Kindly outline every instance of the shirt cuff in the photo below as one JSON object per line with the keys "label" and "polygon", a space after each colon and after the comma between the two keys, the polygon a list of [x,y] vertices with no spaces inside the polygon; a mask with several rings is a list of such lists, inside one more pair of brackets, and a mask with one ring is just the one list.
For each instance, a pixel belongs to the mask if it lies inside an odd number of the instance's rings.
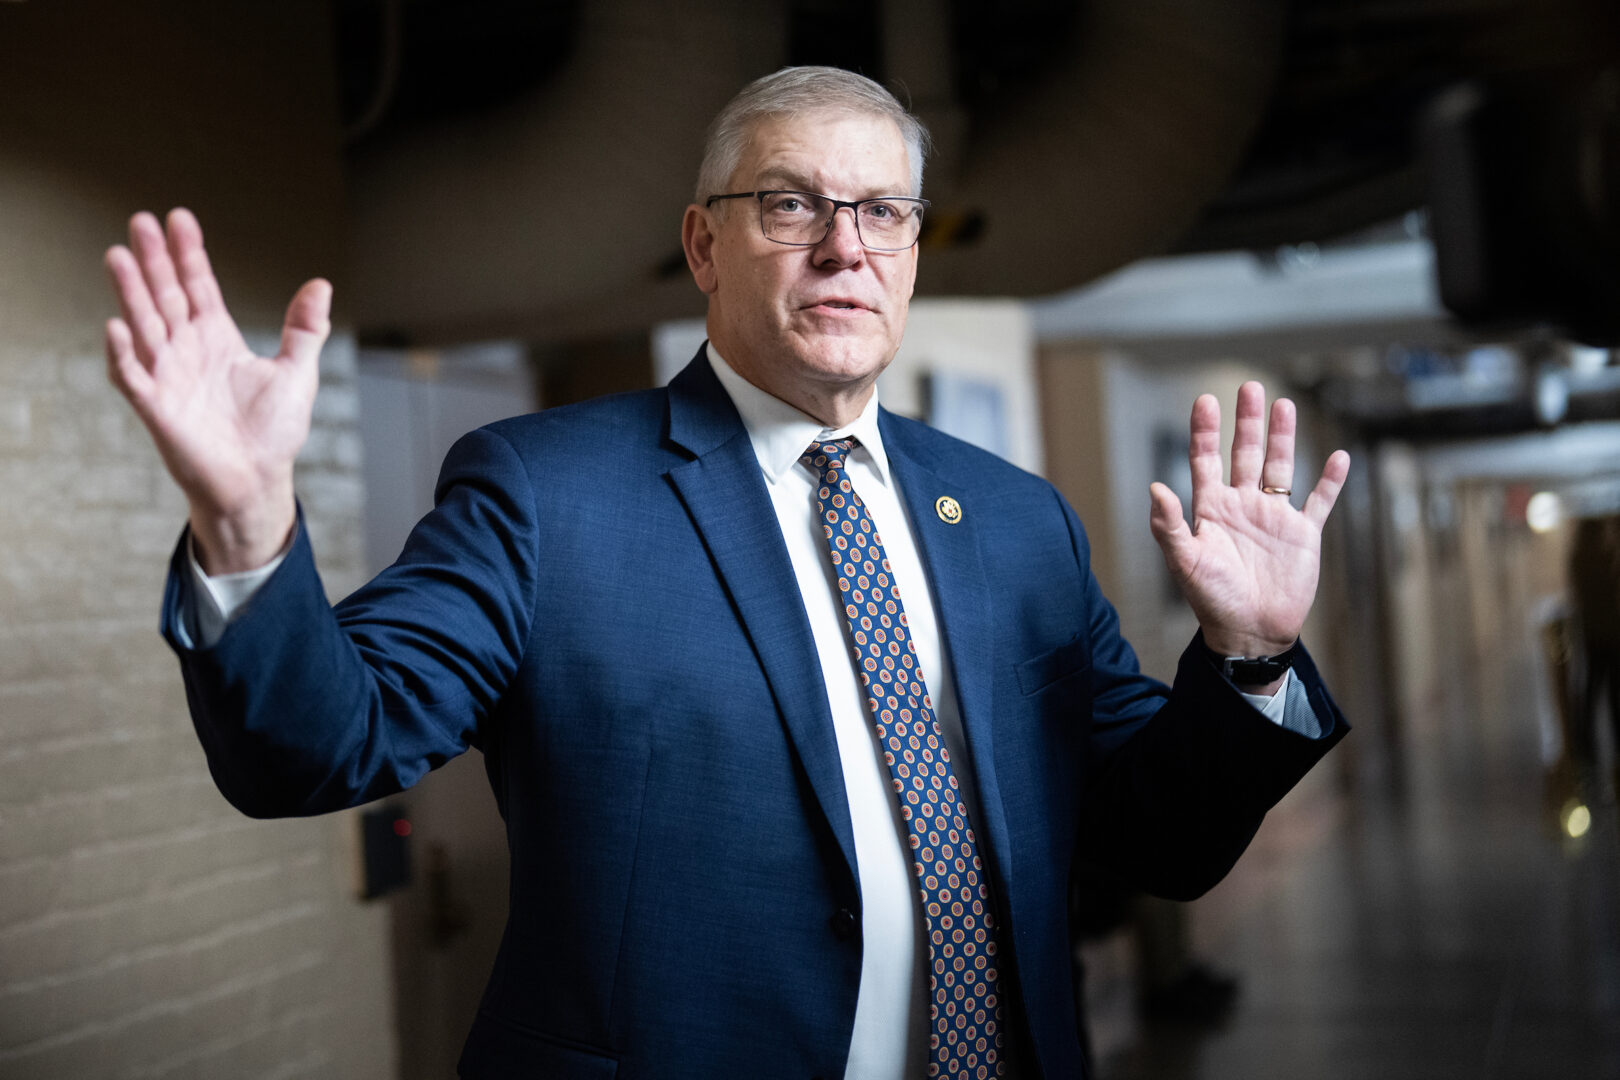
{"label": "shirt cuff", "polygon": [[218,642],[232,618],[241,611],[284,560],[291,548],[296,529],[281,551],[265,566],[253,570],[208,576],[197,561],[193,538],[187,536],[187,556],[194,587],[187,591],[187,624],[194,630],[192,646],[196,648],[209,648]]}
{"label": "shirt cuff", "polygon": [[1284,673],[1282,685],[1273,695],[1241,694],[1247,701],[1271,722],[1310,738],[1320,738],[1322,734],[1321,724],[1314,712],[1303,684],[1291,669]]}

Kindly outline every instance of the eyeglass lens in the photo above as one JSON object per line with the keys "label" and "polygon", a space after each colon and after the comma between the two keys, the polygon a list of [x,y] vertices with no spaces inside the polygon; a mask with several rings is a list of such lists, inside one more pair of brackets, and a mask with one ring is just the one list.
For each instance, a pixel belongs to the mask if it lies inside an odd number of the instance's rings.
{"label": "eyeglass lens", "polygon": [[[808,245],[819,243],[827,234],[836,208],[831,200],[813,193],[797,192],[772,192],[762,197],[760,207],[762,228],[766,237],[781,243]],[[921,207],[909,199],[865,199],[854,208],[858,235],[864,245],[878,250],[899,250],[909,247],[917,239],[922,219]]]}

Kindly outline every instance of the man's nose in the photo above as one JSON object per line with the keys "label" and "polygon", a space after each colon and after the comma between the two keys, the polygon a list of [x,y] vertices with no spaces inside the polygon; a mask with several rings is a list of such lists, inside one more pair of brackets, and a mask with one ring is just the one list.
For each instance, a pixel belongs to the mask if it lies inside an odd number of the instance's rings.
{"label": "man's nose", "polygon": [[[826,235],[816,249],[816,260],[818,264],[850,265],[859,261],[864,255],[865,249],[860,237],[854,207],[841,207],[836,209]],[[849,211],[846,219],[845,210]]]}

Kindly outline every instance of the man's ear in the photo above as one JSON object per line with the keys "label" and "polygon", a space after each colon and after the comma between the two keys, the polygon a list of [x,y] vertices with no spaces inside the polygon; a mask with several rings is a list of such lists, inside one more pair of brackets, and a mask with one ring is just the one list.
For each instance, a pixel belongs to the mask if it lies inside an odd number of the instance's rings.
{"label": "man's ear", "polygon": [[706,294],[713,295],[718,289],[718,275],[713,256],[713,250],[715,242],[714,221],[710,211],[694,204],[687,206],[682,225],[682,244],[689,268],[698,287]]}

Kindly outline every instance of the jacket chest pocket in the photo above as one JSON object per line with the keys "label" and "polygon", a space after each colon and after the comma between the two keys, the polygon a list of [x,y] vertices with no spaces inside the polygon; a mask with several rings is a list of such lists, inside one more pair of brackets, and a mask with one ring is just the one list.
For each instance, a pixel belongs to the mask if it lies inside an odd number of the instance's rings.
{"label": "jacket chest pocket", "polygon": [[1019,688],[1024,697],[1031,697],[1063,685],[1072,692],[1078,688],[1089,698],[1089,681],[1090,665],[1087,644],[1083,636],[1077,635],[1074,639],[1054,649],[1017,664],[1015,670]]}

